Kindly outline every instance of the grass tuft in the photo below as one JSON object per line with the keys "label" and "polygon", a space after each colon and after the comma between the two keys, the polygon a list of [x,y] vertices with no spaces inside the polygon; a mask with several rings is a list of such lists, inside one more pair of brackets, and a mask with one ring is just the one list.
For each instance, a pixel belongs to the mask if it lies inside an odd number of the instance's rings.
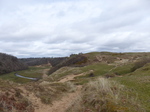
{"label": "grass tuft", "polygon": [[[137,97],[135,98],[128,95],[129,90],[123,86],[119,84],[114,81],[110,81],[110,80],[104,78],[100,78],[96,80],[88,83],[88,84],[84,86],[81,97],[77,100],[68,108],[67,112],[75,112],[79,111],[87,112],[85,111],[94,112],[144,112],[144,110],[141,106],[139,102],[138,104]],[[82,107],[80,106],[81,104],[82,106]]]}

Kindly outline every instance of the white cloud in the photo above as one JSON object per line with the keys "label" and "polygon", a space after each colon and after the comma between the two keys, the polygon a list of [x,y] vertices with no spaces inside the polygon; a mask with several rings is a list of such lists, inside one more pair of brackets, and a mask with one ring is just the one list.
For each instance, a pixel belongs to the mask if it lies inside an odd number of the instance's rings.
{"label": "white cloud", "polygon": [[116,0],[92,0],[94,1],[88,0],[49,0],[25,0],[27,1],[19,0],[0,0],[0,40],[1,46],[0,51],[14,55],[20,57],[60,56],[66,56],[72,53],[86,52],[97,51],[112,51],[121,52],[144,51],[148,52],[150,48],[149,44],[150,40],[150,35],[149,31],[150,19],[149,13],[150,13],[149,0],[128,0],[124,1]]}

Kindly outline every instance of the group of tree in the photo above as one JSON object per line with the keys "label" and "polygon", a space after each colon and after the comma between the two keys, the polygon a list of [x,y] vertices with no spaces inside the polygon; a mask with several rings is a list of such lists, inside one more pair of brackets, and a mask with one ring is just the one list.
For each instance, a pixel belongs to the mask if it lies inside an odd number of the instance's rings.
{"label": "group of tree", "polygon": [[14,71],[23,70],[28,68],[26,64],[25,64],[19,60],[18,59],[18,58],[4,53],[0,53],[0,75],[3,74],[8,73]]}
{"label": "group of tree", "polygon": [[61,57],[53,58],[49,58],[43,57],[45,58],[26,58],[18,59],[29,66],[35,66],[39,65],[48,64],[50,63],[52,66],[56,66],[58,64],[62,61],[68,58],[66,57]]}

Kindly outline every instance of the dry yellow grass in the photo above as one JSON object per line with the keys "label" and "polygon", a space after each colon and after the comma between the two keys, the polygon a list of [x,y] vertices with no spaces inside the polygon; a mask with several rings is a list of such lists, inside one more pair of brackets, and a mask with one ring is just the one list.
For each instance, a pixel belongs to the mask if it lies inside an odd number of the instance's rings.
{"label": "dry yellow grass", "polygon": [[111,81],[107,79],[103,78],[99,78],[95,81],[89,82],[88,84],[84,86],[81,97],[78,97],[78,99],[74,101],[70,107],[68,108],[67,112],[104,112],[145,112],[138,102],[137,97],[131,97],[128,93],[129,90],[125,87],[119,84],[114,81]]}

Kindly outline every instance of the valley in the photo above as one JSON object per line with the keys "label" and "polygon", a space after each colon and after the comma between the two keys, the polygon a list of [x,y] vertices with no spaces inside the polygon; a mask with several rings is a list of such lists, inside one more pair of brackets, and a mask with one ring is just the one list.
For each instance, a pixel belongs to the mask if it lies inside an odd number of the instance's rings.
{"label": "valley", "polygon": [[[68,57],[67,59],[61,61],[54,66],[48,63],[46,64],[30,66],[25,70],[11,72],[0,76],[0,98],[1,104],[0,111],[5,112],[149,112],[150,110],[150,62],[149,64],[150,53],[121,53],[99,52],[93,52],[91,53],[81,54]],[[18,73],[26,77],[40,78],[38,81],[34,81],[14,76],[14,73]]]}

